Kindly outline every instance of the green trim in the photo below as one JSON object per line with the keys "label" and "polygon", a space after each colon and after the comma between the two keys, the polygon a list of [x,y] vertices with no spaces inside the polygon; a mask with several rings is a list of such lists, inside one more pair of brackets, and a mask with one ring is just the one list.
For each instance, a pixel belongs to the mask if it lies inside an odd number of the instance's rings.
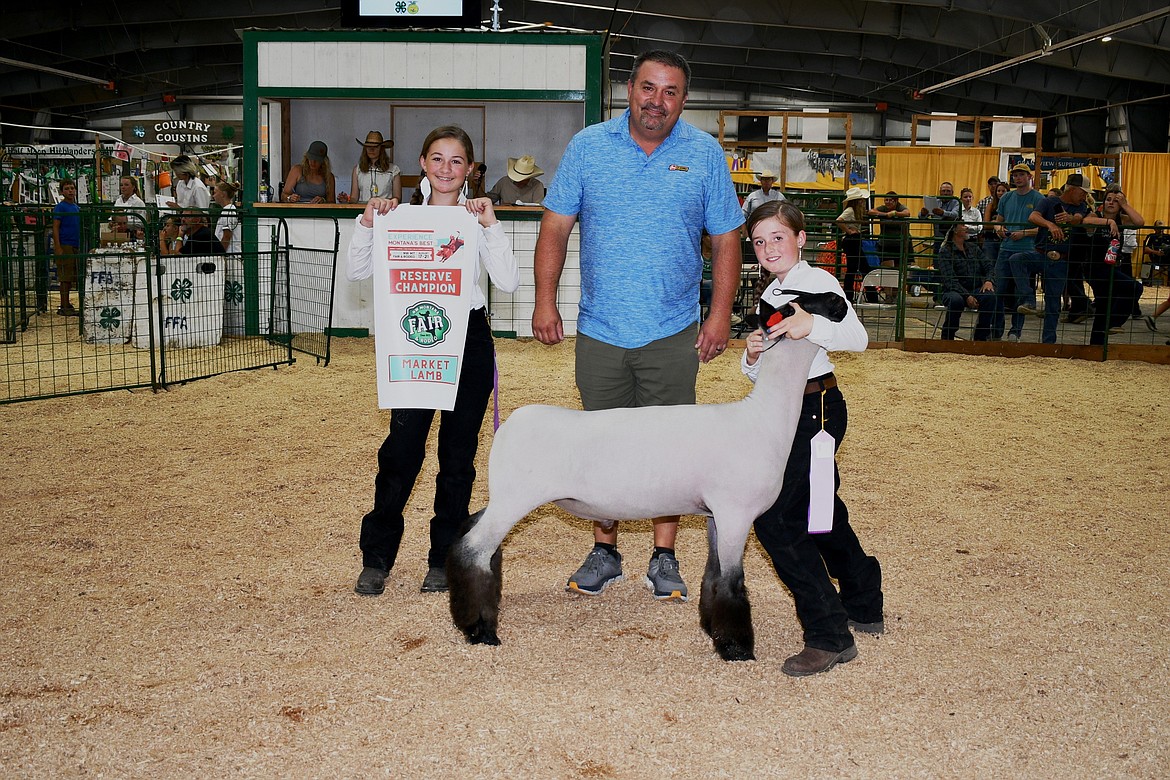
{"label": "green trim", "polygon": [[256,88],[254,97],[274,99],[343,99],[444,100],[557,102],[582,102],[588,99],[588,90],[524,90],[502,89],[456,89],[438,88],[434,89],[338,87],[279,87],[275,88]]}
{"label": "green trim", "polygon": [[603,118],[605,75],[609,72],[602,47],[602,36],[590,36],[592,40],[586,43],[586,75],[585,122],[586,126],[601,122]]}
{"label": "green trim", "polygon": [[550,45],[588,45],[592,43],[600,47],[601,36],[596,34],[549,32],[526,33],[522,32],[504,33],[485,31],[446,31],[442,32],[350,30],[341,31],[321,30],[243,30],[243,39],[245,46],[266,42],[411,42],[466,43],[501,45],[531,44]]}
{"label": "green trim", "polygon": [[502,338],[513,339],[513,340],[518,338],[517,332],[513,331],[498,331],[492,330],[492,336],[496,338]]}
{"label": "green trim", "polygon": [[341,338],[368,338],[370,333],[368,328],[327,328],[324,333],[330,337]]}
{"label": "green trim", "polygon": [[[259,174],[259,104],[255,93],[258,80],[258,56],[256,47],[244,45],[244,61],[243,120],[244,124],[243,195],[240,200],[243,205],[258,198]],[[260,335],[259,293],[260,289],[259,261],[244,263],[244,290],[246,305],[244,315],[244,333],[250,335]],[[257,220],[243,220],[242,246],[246,257],[258,258],[259,232]]]}

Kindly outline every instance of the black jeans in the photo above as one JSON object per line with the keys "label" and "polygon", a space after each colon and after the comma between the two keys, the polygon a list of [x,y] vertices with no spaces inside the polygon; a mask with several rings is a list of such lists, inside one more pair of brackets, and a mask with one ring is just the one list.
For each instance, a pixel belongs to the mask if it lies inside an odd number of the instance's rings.
{"label": "black jeans", "polygon": [[1068,275],[1065,290],[1069,297],[1069,316],[1088,315],[1090,308],[1089,299],[1085,292],[1086,261],[1090,251],[1090,243],[1089,236],[1083,232],[1069,234]]}
{"label": "black jeans", "polygon": [[[849,648],[854,643],[848,627],[848,619],[868,623],[883,620],[883,601],[880,566],[876,558],[866,555],[849,523],[848,509],[838,495],[834,495],[833,530],[826,534],[808,534],[810,439],[821,430],[822,399],[818,392],[804,396],[802,412],[784,476],[783,487],[775,503],[754,524],[756,534],[781,579],[793,594],[796,610],[803,627],[805,645],[835,652]],[[825,428],[840,446],[847,428],[847,407],[838,387],[824,392]],[[834,588],[829,575],[838,580],[840,595]],[[840,477],[834,465],[835,487],[839,487]]]}
{"label": "black jeans", "polygon": [[1130,267],[1128,260],[1123,263],[1119,258],[1117,264],[1108,264],[1103,261],[1110,241],[1109,234],[1099,233],[1092,236],[1091,245],[1085,267],[1085,277],[1094,294],[1095,302],[1095,314],[1090,334],[1090,345],[1104,345],[1108,329],[1124,325],[1130,317],[1142,294],[1143,286],[1129,273]]}
{"label": "black jeans", "polygon": [[846,296],[852,301],[855,283],[860,282],[868,266],[864,259],[862,248],[862,235],[845,233],[842,237],[840,244],[845,263],[845,275],[842,283]]}
{"label": "black jeans", "polygon": [[[439,472],[437,476],[433,516],[430,522],[430,546],[428,567],[444,567],[448,550],[469,513],[469,504],[476,472],[474,465],[480,431],[493,385],[494,367],[494,347],[489,326],[483,308],[470,312],[462,369],[454,409],[440,412],[438,443]],[[394,409],[391,415],[390,430],[379,450],[373,509],[363,517],[359,542],[363,557],[363,565],[388,570],[394,565],[404,530],[403,510],[408,500],[425,457],[427,440],[435,411],[430,409]]]}

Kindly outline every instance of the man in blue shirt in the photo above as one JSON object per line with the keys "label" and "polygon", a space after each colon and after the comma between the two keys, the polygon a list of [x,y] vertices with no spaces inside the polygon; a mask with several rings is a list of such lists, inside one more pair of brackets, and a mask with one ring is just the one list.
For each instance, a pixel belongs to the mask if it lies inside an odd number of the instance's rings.
{"label": "man in blue shirt", "polygon": [[[652,51],[636,58],[627,87],[629,108],[618,118],[583,129],[569,143],[544,202],[545,209],[535,252],[536,301],[532,321],[533,335],[544,344],[559,344],[565,332],[555,299],[573,226],[580,221],[581,296],[577,320],[576,379],[585,410],[694,403],[698,363],[710,361],[725,351],[741,262],[737,233],[744,220],[721,146],[709,135],[680,120],[687,97],[690,69],[684,58],[670,52]],[[615,523],[596,523],[594,548],[567,585],[568,590],[593,595],[623,577]],[[655,547],[646,578],[656,598],[686,600],[688,594],[673,553],[678,517],[654,518]],[[697,328],[703,262],[699,248],[703,229],[712,235],[713,288],[708,318]]]}
{"label": "man in blue shirt", "polygon": [[78,270],[80,238],[80,207],[76,204],[77,188],[75,182],[70,179],[62,179],[59,184],[59,191],[63,200],[53,208],[53,247],[57,269],[60,298],[60,306],[56,313],[63,316],[78,316],[78,311],[71,303],[70,294],[73,287],[77,284],[79,276]]}
{"label": "man in blue shirt", "polygon": [[1010,177],[1013,188],[1000,199],[995,216],[997,234],[1001,242],[994,272],[995,292],[1000,296],[1001,304],[992,324],[992,338],[1003,337],[1005,324],[1003,310],[1011,311],[1011,325],[1007,335],[1007,341],[1019,341],[1023,329],[1024,315],[1017,312],[1018,301],[1015,291],[1014,277],[1010,264],[1011,255],[1034,250],[1034,238],[1039,229],[1030,223],[1030,215],[1045,196],[1032,188],[1032,170],[1026,163],[1020,163],[1011,168]]}
{"label": "man in blue shirt", "polygon": [[954,197],[954,184],[948,181],[940,183],[937,204],[931,210],[924,207],[920,210],[920,218],[933,220],[937,223],[933,227],[934,239],[933,251],[937,255],[943,241],[953,226],[959,221],[962,206],[961,201]]}

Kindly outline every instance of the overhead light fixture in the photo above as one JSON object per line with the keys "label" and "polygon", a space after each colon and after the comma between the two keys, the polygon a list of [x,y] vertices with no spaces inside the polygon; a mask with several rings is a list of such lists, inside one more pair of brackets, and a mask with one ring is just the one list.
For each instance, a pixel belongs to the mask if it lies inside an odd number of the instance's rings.
{"label": "overhead light fixture", "polygon": [[1108,35],[1104,35],[1100,40],[1104,43],[1110,42],[1112,40],[1112,36]]}
{"label": "overhead light fixture", "polygon": [[1163,8],[1060,42],[1046,45],[1042,48],[937,84],[919,89],[919,93],[923,95],[932,93],[992,74],[1098,39],[1105,41],[1114,33],[1134,28],[1170,15],[1170,7]]}

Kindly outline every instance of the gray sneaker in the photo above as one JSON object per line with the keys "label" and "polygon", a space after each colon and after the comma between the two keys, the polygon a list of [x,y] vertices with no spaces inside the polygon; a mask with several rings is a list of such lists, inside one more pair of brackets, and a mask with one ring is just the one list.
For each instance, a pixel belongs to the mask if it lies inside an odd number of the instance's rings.
{"label": "gray sneaker", "polygon": [[598,595],[611,583],[623,580],[620,553],[612,553],[603,548],[594,547],[578,570],[570,577],[566,585],[566,590],[589,595]]}
{"label": "gray sneaker", "polygon": [[687,602],[687,587],[680,574],[678,561],[673,554],[663,552],[651,559],[645,580],[645,584],[652,590],[655,598],[659,600],[677,600],[681,602]]}

